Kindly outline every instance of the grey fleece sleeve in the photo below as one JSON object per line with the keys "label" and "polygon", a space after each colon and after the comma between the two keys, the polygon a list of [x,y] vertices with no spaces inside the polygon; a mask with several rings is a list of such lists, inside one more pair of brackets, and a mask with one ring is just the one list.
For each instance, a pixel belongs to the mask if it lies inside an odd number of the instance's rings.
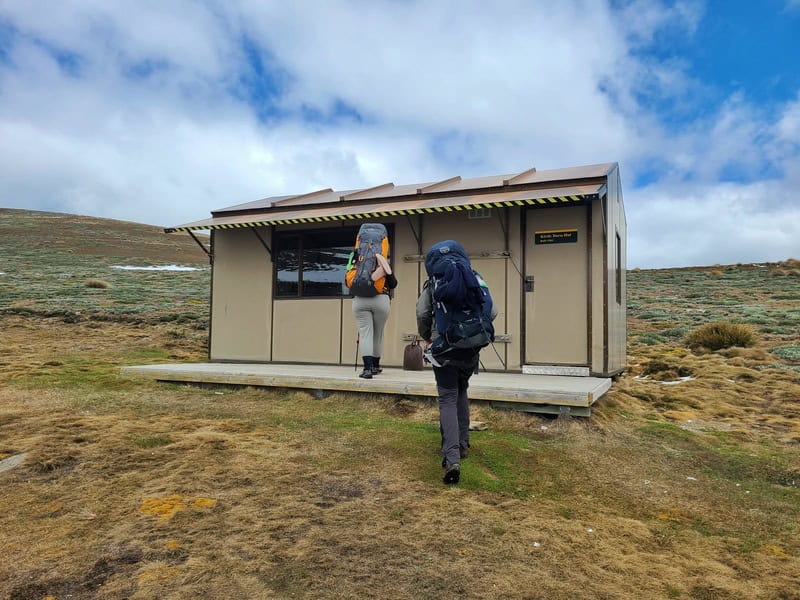
{"label": "grey fleece sleeve", "polygon": [[432,339],[433,304],[430,287],[427,280],[421,292],[416,304],[416,311],[417,327],[419,335],[426,341]]}

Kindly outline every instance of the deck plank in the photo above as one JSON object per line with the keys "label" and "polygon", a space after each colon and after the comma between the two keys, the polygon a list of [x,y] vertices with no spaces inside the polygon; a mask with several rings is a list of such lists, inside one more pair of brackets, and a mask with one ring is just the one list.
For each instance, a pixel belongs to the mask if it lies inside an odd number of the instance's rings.
{"label": "deck plank", "polygon": [[[163,381],[296,388],[319,390],[395,394],[430,397],[436,397],[437,393],[433,373],[429,368],[423,371],[405,371],[395,368],[385,368],[382,373],[370,379],[361,379],[352,367],[338,366],[289,364],[208,363],[186,363],[122,367],[122,373],[127,376],[148,378]],[[508,373],[481,372],[470,379],[470,399],[530,405],[542,404],[564,406],[589,407],[607,392],[611,385],[611,380],[606,378],[539,375]]]}

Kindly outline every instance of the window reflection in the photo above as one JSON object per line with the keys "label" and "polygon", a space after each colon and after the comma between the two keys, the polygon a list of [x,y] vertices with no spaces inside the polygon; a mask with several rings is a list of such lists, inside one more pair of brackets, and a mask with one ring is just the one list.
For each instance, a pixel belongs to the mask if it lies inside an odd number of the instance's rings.
{"label": "window reflection", "polygon": [[344,295],[348,293],[344,280],[348,258],[352,247],[338,246],[339,247],[306,249],[303,250],[303,296],[333,296]]}
{"label": "window reflection", "polygon": [[290,296],[297,296],[299,292],[299,268],[300,246],[300,237],[296,235],[284,235],[280,236],[276,236],[276,250],[275,263],[276,275],[275,296],[279,297]]}
{"label": "window reflection", "polygon": [[344,281],[347,262],[357,234],[357,228],[342,228],[337,230],[313,231],[288,234],[276,233],[276,255],[275,262],[276,274],[275,297],[338,297],[349,294]]}

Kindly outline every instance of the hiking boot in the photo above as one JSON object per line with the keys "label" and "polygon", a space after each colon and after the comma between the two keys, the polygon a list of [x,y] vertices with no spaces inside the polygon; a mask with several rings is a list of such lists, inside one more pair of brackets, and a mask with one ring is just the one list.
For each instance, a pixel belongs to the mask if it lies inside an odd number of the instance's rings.
{"label": "hiking boot", "polygon": [[458,484],[460,477],[460,463],[451,463],[447,468],[442,481],[446,484]]}
{"label": "hiking boot", "polygon": [[373,374],[373,365],[374,367],[373,357],[369,356],[363,356],[363,371],[358,376],[365,379],[371,379]]}
{"label": "hiking boot", "polygon": [[380,357],[370,357],[372,358],[371,363],[371,371],[373,375],[375,375],[380,373],[384,370],[380,367]]}

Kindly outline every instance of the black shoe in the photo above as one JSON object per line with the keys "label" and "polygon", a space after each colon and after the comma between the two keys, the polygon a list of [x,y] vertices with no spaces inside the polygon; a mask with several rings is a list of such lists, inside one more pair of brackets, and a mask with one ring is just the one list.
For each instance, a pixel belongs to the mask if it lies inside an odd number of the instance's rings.
{"label": "black shoe", "polygon": [[380,366],[379,361],[380,363],[380,357],[371,357],[371,371],[373,375],[380,374],[383,370]]}
{"label": "black shoe", "polygon": [[363,356],[363,370],[359,377],[366,379],[371,379],[373,372],[373,358],[370,356]]}
{"label": "black shoe", "polygon": [[460,463],[453,463],[448,466],[446,471],[444,475],[443,482],[446,484],[458,484],[460,477]]}

